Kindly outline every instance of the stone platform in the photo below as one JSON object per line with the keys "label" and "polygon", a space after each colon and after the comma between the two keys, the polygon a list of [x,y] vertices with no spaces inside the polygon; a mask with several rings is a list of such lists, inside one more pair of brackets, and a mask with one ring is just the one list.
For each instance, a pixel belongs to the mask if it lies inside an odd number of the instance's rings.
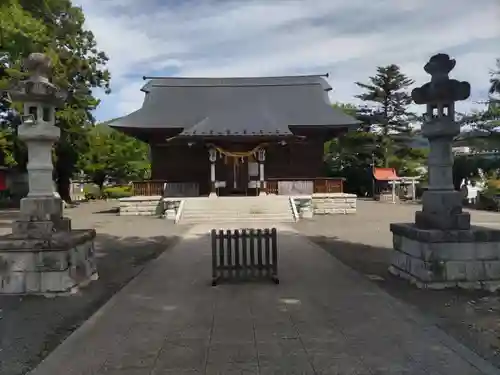
{"label": "stone platform", "polygon": [[24,294],[57,295],[71,294],[76,292],[78,288],[97,278],[97,272],[94,253],[94,239],[96,235],[95,229],[56,232],[44,238],[28,238],[13,234],[4,235],[0,237],[0,294]]}
{"label": "stone platform", "polygon": [[415,224],[405,223],[397,223],[390,226],[393,237],[394,254],[389,271],[394,274],[410,281],[420,288],[437,289],[451,288],[478,289],[493,291],[500,289],[500,230],[482,227],[473,226],[469,229],[455,230],[420,229]]}

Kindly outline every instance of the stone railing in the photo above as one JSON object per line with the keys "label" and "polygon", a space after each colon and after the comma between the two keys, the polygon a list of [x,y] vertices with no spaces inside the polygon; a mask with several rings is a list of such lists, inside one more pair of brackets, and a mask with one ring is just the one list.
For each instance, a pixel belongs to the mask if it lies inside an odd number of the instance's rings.
{"label": "stone railing", "polygon": [[356,213],[356,206],[357,198],[355,194],[339,193],[314,193],[316,194],[308,195],[294,196],[293,201],[297,210],[299,218],[307,219],[313,217],[313,215],[323,215],[346,214]]}
{"label": "stone railing", "polygon": [[181,210],[182,212],[183,201],[182,199],[170,198],[164,198],[163,200],[164,214],[163,212],[164,217],[168,220],[176,221],[177,223]]}
{"label": "stone railing", "polygon": [[120,216],[148,216],[163,215],[164,209],[163,201],[162,200],[162,196],[158,195],[154,196],[137,196],[122,198],[119,199],[120,204],[119,208],[119,212]]}
{"label": "stone railing", "polygon": [[317,193],[312,195],[312,210],[314,215],[348,214],[352,213],[356,213],[356,203],[357,199],[356,195],[352,194],[342,193]]}

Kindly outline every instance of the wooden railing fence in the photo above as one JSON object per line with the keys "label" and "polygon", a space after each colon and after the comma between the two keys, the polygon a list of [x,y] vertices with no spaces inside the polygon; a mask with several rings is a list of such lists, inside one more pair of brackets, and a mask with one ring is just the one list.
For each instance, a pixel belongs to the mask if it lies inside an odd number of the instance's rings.
{"label": "wooden railing fence", "polygon": [[275,283],[279,283],[278,274],[278,261],[277,232],[276,228],[266,229],[217,230],[213,229],[211,233],[212,261],[212,285],[216,285],[219,280],[258,278],[271,278]]}
{"label": "wooden railing fence", "polygon": [[132,181],[133,194],[136,196],[162,196],[163,194],[164,185],[166,181],[156,180],[147,180],[143,181]]}

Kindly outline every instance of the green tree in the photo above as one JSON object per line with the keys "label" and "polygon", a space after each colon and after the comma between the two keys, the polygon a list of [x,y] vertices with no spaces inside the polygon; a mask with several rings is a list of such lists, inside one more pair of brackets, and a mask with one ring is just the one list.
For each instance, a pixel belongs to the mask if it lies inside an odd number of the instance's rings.
{"label": "green tree", "polygon": [[412,121],[416,119],[415,115],[408,111],[408,107],[412,102],[411,96],[408,91],[409,87],[415,82],[401,72],[399,66],[393,64],[383,67],[377,67],[377,75],[369,77],[369,83],[356,82],[357,86],[365,90],[365,92],[355,97],[369,103],[373,109],[372,114],[368,116],[367,124],[371,125],[371,129],[376,135],[376,143],[379,150],[382,166],[389,167],[391,159],[395,156],[400,158],[405,157],[409,150],[408,142],[412,137],[412,129],[410,125]]}
{"label": "green tree", "polygon": [[42,21],[33,18],[31,14],[23,9],[17,0],[5,0],[0,3],[0,94],[0,130],[0,162],[2,166],[25,168],[26,160],[24,146],[17,140],[16,131],[19,120],[15,110],[21,107],[11,102],[8,96],[4,92],[12,81],[23,77],[21,70],[21,58],[32,51],[40,49],[42,45],[48,42],[45,25]]}
{"label": "green tree", "polygon": [[[94,35],[84,27],[85,18],[81,8],[74,6],[70,0],[46,0],[42,1],[24,0],[6,0],[7,12],[0,11],[7,20],[2,19],[7,28],[0,27],[0,30],[9,32],[2,35],[2,50],[8,53],[5,65],[10,68],[3,71],[3,81],[10,81],[20,77],[22,58],[26,57],[32,52],[45,52],[52,60],[54,67],[52,80],[55,84],[68,91],[69,95],[65,107],[58,110],[55,123],[61,128],[61,137],[55,146],[55,174],[59,192],[63,199],[69,200],[69,182],[75,171],[79,154],[85,152],[87,145],[84,141],[86,129],[94,123],[92,112],[100,102],[93,94],[92,89],[100,88],[109,93],[110,76],[105,67],[108,59],[106,55],[98,49]],[[12,20],[7,19],[13,15]]]}
{"label": "green tree", "polygon": [[370,125],[365,122],[370,118],[365,110],[356,106],[351,104],[335,103],[332,107],[342,110],[347,114],[361,121],[359,128],[346,133],[325,143],[325,157],[329,175],[333,177],[343,177],[346,179],[345,184],[346,191],[360,195],[364,195],[371,192],[372,186],[372,169],[373,159],[377,157],[375,153],[376,138],[372,132],[368,131]]}
{"label": "green tree", "polygon": [[490,85],[489,94],[492,96],[500,95],[500,59],[496,59],[496,68],[491,72]]}
{"label": "green tree", "polygon": [[149,150],[148,145],[111,128],[104,124],[100,124],[95,126],[87,132],[86,137],[88,147],[86,152],[82,153],[79,158],[78,167],[96,184],[101,188],[106,180],[110,179],[120,182],[126,182],[137,179],[142,179],[146,178],[150,171]]}

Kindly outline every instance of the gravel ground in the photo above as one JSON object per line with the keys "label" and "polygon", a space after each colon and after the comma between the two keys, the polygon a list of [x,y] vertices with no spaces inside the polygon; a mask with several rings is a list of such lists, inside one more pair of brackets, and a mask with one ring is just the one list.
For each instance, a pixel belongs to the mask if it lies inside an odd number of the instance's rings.
{"label": "gravel ground", "polygon": [[[141,271],[147,262],[155,258],[175,243],[186,228],[182,226],[176,226],[164,220],[148,217],[120,217],[113,213],[114,202],[94,202],[82,204],[76,208],[66,209],[66,215],[73,218],[73,228],[95,228],[98,234],[96,238],[96,251],[99,280],[92,283],[77,295],[68,297],[49,298],[30,296],[25,297],[13,296],[0,296],[0,375],[18,375],[27,373],[119,290]],[[0,232],[8,232],[11,221],[18,213],[14,210],[0,212]]]}
{"label": "gravel ground", "polygon": [[[345,216],[341,215],[326,217],[318,217],[310,221],[300,221],[293,226],[345,264],[363,274],[392,295],[418,308],[422,313],[435,320],[438,326],[496,366],[500,368],[500,295],[459,290],[431,291],[417,289],[406,282],[389,274],[387,270],[389,265],[392,248],[392,237],[388,227],[390,222],[412,222],[415,212],[420,207],[416,205],[395,205],[386,203],[359,201],[357,214]],[[477,224],[500,229],[500,214],[477,211],[471,211],[472,221]]]}

